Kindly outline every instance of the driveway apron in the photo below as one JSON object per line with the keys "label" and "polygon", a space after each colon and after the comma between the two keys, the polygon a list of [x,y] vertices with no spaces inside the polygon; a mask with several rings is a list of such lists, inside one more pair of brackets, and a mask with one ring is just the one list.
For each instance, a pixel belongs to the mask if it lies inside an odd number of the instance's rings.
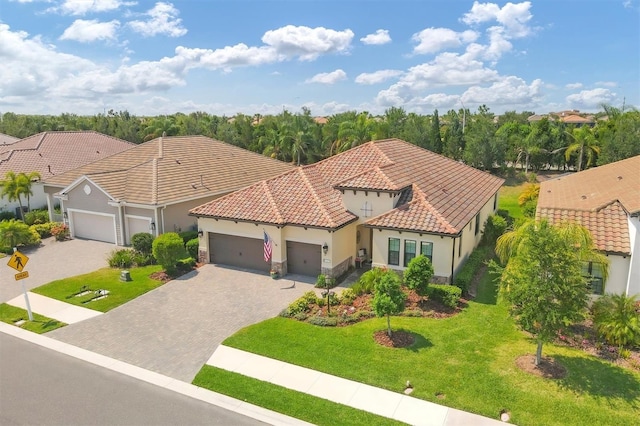
{"label": "driveway apron", "polygon": [[[307,277],[306,282],[289,279],[274,280],[265,275],[210,265],[204,265],[199,269],[166,284],[142,296],[103,315],[50,332],[49,337],[184,381],[190,382],[223,340],[241,328],[275,316],[291,302],[313,288]],[[136,285],[132,282],[122,285]]]}

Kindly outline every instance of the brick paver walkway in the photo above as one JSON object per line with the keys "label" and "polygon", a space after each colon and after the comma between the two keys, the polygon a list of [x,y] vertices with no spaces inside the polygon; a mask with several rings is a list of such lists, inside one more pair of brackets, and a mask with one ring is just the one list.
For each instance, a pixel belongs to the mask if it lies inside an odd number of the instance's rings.
{"label": "brick paver walkway", "polygon": [[223,340],[243,327],[275,316],[291,302],[313,288],[313,284],[299,281],[292,281],[293,277],[273,281],[269,276],[209,265],[205,265],[196,271],[168,283],[138,298],[103,315],[50,332],[49,337],[184,381],[190,382]]}

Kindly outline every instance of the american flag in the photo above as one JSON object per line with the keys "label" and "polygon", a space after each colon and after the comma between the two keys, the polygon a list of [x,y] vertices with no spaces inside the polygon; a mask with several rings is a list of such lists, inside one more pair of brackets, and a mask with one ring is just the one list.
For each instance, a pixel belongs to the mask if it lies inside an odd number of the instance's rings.
{"label": "american flag", "polygon": [[272,252],[272,244],[271,239],[268,234],[264,231],[263,230],[264,236],[264,258],[265,262],[269,262],[271,260]]}

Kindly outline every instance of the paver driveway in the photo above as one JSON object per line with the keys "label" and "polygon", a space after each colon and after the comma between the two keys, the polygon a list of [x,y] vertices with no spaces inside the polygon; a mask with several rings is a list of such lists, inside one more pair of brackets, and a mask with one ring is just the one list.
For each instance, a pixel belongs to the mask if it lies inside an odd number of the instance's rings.
{"label": "paver driveway", "polygon": [[269,276],[205,264],[199,269],[166,284],[144,295],[103,315],[50,332],[47,336],[181,380],[190,382],[221,342],[240,328],[275,316],[291,302],[314,287],[307,277],[307,283],[290,279],[273,280]]}
{"label": "paver driveway", "polygon": [[[117,247],[113,244],[96,241],[74,239],[61,242],[56,241],[52,238],[48,238],[42,241],[42,245],[36,248],[24,249],[23,253],[28,256],[29,260],[24,270],[29,272],[29,278],[23,280],[25,287],[29,290],[55,280],[91,272],[108,266],[107,261],[110,252]],[[15,280],[14,276],[17,271],[7,266],[10,257],[0,258],[0,304],[22,294],[21,284]]]}

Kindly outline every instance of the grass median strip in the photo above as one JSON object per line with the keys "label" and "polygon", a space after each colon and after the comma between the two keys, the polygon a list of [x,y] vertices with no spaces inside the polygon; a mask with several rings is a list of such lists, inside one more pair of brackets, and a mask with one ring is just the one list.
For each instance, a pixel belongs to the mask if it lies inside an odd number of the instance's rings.
{"label": "grass median strip", "polygon": [[413,386],[413,397],[497,419],[502,409],[510,412],[512,422],[521,425],[604,425],[635,424],[640,415],[640,373],[625,369],[572,348],[549,344],[545,346],[545,355],[557,359],[568,371],[567,377],[557,380],[541,378],[520,370],[515,363],[518,356],[535,353],[535,344],[515,327],[505,307],[495,302],[495,286],[488,273],[480,284],[476,301],[471,301],[465,311],[453,317],[445,319],[394,317],[391,322],[393,330],[405,330],[414,334],[416,341],[412,347],[401,349],[383,347],[374,343],[373,332],[386,328],[386,319],[373,319],[345,327],[319,327],[285,318],[274,318],[241,330],[226,340],[225,345],[400,393],[408,379]]}
{"label": "grass median strip", "polygon": [[[89,273],[51,282],[32,290],[32,292],[71,304],[104,312],[111,310],[163,284],[161,281],[150,278],[151,273],[162,271],[162,267],[158,265],[153,265],[129,269],[132,281],[120,281],[120,269],[105,268]],[[101,290],[109,291],[107,297],[99,298],[102,293],[97,293]]]}
{"label": "grass median strip", "polygon": [[402,425],[403,423],[330,401],[292,390],[276,385],[210,366],[205,365],[194,379],[193,384],[256,405],[318,425],[325,425],[329,426],[338,425],[362,426],[377,425]]}
{"label": "grass median strip", "polygon": [[[24,309],[3,303],[4,304],[0,304],[0,321],[4,322],[8,324],[15,325],[26,330],[41,334],[48,332],[67,325],[68,324],[34,313],[33,314],[34,321],[28,321],[28,312]],[[19,325],[15,323],[20,321],[25,321]]]}

